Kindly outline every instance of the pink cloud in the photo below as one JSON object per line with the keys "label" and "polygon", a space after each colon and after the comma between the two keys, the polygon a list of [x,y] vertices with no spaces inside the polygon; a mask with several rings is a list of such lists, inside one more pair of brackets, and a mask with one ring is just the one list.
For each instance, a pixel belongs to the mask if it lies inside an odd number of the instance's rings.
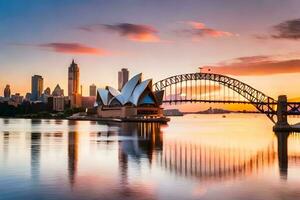
{"label": "pink cloud", "polygon": [[93,55],[104,56],[109,54],[110,53],[106,50],[100,48],[96,48],[88,46],[83,44],[77,43],[66,43],[57,42],[53,43],[47,43],[38,45],[38,46],[50,51],[52,51],[60,53],[71,54],[80,54]]}
{"label": "pink cloud", "polygon": [[185,23],[191,27],[189,29],[185,29],[184,32],[192,36],[194,40],[199,40],[200,38],[207,37],[212,37],[216,38],[225,37],[237,36],[238,35],[230,32],[219,30],[213,28],[207,27],[204,23],[195,21],[189,21]]}

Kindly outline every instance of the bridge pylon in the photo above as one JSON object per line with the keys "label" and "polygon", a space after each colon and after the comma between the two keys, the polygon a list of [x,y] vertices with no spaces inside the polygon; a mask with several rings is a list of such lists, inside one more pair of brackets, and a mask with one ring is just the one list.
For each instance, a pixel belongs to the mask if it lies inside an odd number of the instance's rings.
{"label": "bridge pylon", "polygon": [[279,97],[278,95],[277,108],[277,119],[276,126],[287,126],[289,125],[287,119],[287,96],[285,95],[280,95]]}

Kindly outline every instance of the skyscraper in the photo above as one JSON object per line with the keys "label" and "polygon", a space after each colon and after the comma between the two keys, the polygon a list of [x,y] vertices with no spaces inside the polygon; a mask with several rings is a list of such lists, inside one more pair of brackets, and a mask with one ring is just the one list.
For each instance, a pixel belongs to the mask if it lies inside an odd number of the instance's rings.
{"label": "skyscraper", "polygon": [[4,90],[4,97],[6,98],[10,98],[11,94],[10,87],[11,86],[7,84]]}
{"label": "skyscraper", "polygon": [[68,69],[68,94],[69,98],[71,101],[71,107],[81,107],[81,96],[79,93],[79,75],[80,77],[79,69],[78,65],[72,59],[72,62]]}
{"label": "skyscraper", "polygon": [[72,62],[68,69],[68,96],[71,97],[72,95],[76,95],[79,94],[79,75],[80,77],[79,69],[78,65],[72,59]]}
{"label": "skyscraper", "polygon": [[41,95],[43,91],[43,80],[42,76],[38,75],[34,75],[33,77],[32,75],[31,88],[31,100],[33,101],[37,101]]}
{"label": "skyscraper", "polygon": [[90,97],[91,96],[96,96],[96,86],[97,85],[94,84],[90,85],[89,90]]}
{"label": "skyscraper", "polygon": [[121,71],[118,72],[118,90],[121,90],[125,84],[127,81],[128,83],[129,73],[129,72],[127,68],[122,68]]}

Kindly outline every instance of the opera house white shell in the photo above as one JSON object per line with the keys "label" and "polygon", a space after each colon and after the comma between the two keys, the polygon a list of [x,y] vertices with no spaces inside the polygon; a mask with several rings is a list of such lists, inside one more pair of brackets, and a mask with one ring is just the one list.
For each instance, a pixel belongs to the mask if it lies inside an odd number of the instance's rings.
{"label": "opera house white shell", "polygon": [[120,107],[128,105],[137,106],[135,107],[142,106],[148,106],[159,107],[162,103],[164,91],[152,92],[152,79],[148,79],[142,82],[142,73],[136,75],[128,81],[120,91],[112,87],[108,86],[104,89],[97,89],[97,96],[95,104],[95,107],[101,106],[108,107]]}

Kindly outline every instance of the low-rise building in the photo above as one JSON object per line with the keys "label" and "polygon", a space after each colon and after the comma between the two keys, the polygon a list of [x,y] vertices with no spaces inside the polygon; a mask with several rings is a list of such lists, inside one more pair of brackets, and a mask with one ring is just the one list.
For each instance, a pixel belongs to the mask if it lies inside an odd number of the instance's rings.
{"label": "low-rise building", "polygon": [[21,104],[23,101],[23,96],[20,95],[20,93],[16,93],[15,95],[11,95],[11,100],[18,104]]}
{"label": "low-rise building", "polygon": [[82,96],[81,101],[81,107],[86,108],[92,108],[94,107],[95,99],[96,101],[96,96]]}
{"label": "low-rise building", "polygon": [[60,96],[52,96],[48,98],[48,110],[51,111],[61,112],[63,111],[67,108],[69,108],[69,103],[70,105],[68,97]]}

